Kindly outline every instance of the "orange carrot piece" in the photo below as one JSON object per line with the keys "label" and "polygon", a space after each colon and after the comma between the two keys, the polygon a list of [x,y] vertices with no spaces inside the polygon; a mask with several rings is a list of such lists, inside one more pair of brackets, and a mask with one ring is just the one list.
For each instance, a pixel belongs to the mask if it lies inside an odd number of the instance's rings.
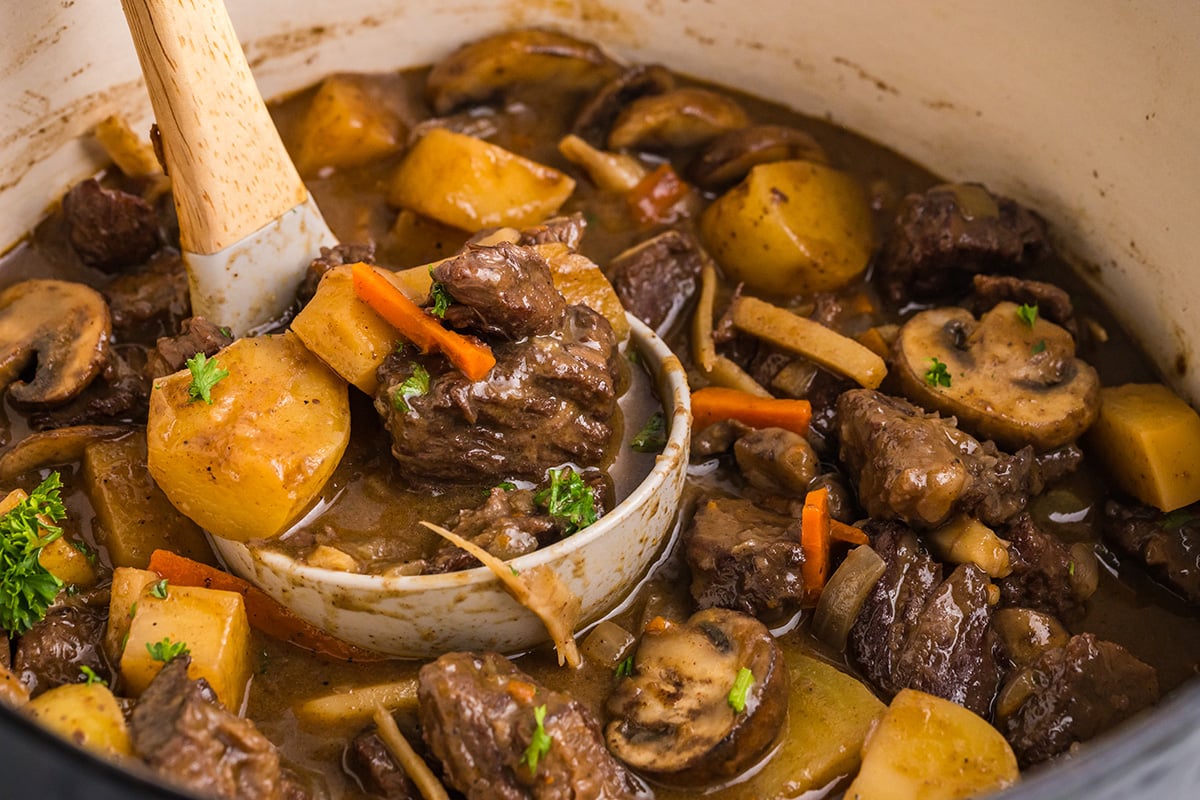
{"label": "orange carrot piece", "polygon": [[739,390],[713,386],[693,391],[691,398],[695,429],[700,430],[714,423],[728,419],[734,419],[754,427],[780,427],[802,435],[807,433],[812,414],[811,405],[807,400],[768,398],[761,397]]}
{"label": "orange carrot piece", "polygon": [[533,684],[527,681],[519,680],[510,680],[505,686],[506,692],[519,703],[526,704],[531,704],[535,698],[537,690]]}
{"label": "orange carrot piece", "polygon": [[664,163],[647,175],[628,193],[627,198],[635,216],[642,224],[673,223],[681,213],[677,207],[690,191],[688,184],[681,179],[669,163]]}
{"label": "orange carrot piece", "polygon": [[854,526],[839,521],[830,517],[831,540],[846,543],[857,546],[870,544],[870,539],[862,530]]}
{"label": "orange carrot piece", "polygon": [[439,320],[421,309],[371,266],[361,262],[351,265],[354,293],[422,351],[438,350],[458,369],[474,382],[483,379],[497,362],[490,348],[475,340],[443,327]]}
{"label": "orange carrot piece", "polygon": [[648,620],[643,628],[643,633],[661,633],[667,630],[672,624],[666,619],[660,615]]}
{"label": "orange carrot piece", "polygon": [[802,511],[801,524],[801,547],[805,560],[801,567],[801,574],[805,584],[806,600],[813,604],[819,596],[829,576],[831,533],[828,492],[825,487],[807,493]]}
{"label": "orange carrot piece", "polygon": [[319,654],[346,661],[363,662],[388,660],[389,657],[345,642],[312,625],[256,587],[231,574],[160,548],[152,553],[148,568],[175,585],[192,586],[236,592],[243,596],[248,619],[251,625],[265,634]]}

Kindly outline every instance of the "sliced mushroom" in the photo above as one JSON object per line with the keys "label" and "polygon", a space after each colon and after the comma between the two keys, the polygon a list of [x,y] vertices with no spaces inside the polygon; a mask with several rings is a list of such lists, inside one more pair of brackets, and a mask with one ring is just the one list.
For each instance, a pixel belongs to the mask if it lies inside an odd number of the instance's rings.
{"label": "sliced mushroom", "polygon": [[90,424],[58,428],[32,434],[16,443],[0,457],[0,482],[8,483],[21,474],[37,469],[80,461],[87,446],[96,441],[116,438],[131,433],[132,427]]}
{"label": "sliced mushroom", "polygon": [[[619,684],[607,704],[613,718],[605,730],[610,751],[625,762],[666,782],[689,785],[733,777],[755,763],[779,735],[787,712],[789,680],[781,649],[764,625],[749,615],[715,607],[698,612],[684,624],[668,624],[662,630],[645,632],[634,658],[633,673]],[[730,694],[742,670],[748,670],[752,680],[744,694],[744,707],[738,711]]]}
{"label": "sliced mushroom", "polygon": [[659,65],[638,64],[630,67],[600,88],[584,106],[572,127],[572,133],[593,144],[600,145],[604,143],[613,124],[624,108],[641,97],[664,93],[675,89],[675,78],[669,70]]}
{"label": "sliced mushroom", "polygon": [[[1040,452],[1072,442],[1092,424],[1099,411],[1099,380],[1094,368],[1075,357],[1074,341],[1066,329],[1033,315],[1020,313],[1020,306],[1003,301],[977,320],[968,311],[958,308],[937,308],[915,315],[901,330],[893,350],[894,371],[902,392],[919,406],[957,417],[961,428],[1010,449],[1031,445]],[[935,360],[946,368],[931,372]]]}
{"label": "sliced mushroom", "polygon": [[541,84],[563,89],[594,90],[616,74],[618,67],[612,59],[594,44],[552,31],[530,29],[503,33],[483,38],[460,48],[434,66],[427,78],[426,96],[437,114],[445,114],[469,102],[482,101],[511,87],[526,84]]}
{"label": "sliced mushroom", "polygon": [[704,188],[716,189],[731,185],[743,179],[755,165],[769,162],[801,159],[827,165],[828,160],[824,150],[811,135],[794,128],[777,125],[756,125],[731,131],[713,140],[689,166],[689,176],[694,183]]}
{"label": "sliced mushroom", "polygon": [[709,90],[689,87],[675,90],[667,93],[642,97],[627,106],[618,117],[608,137],[608,148],[652,149],[697,146],[729,131],[746,127],[750,124],[749,117],[739,104],[728,96]]}
{"label": "sliced mushroom", "polygon": [[[0,293],[0,387],[6,388],[14,404],[24,407],[57,405],[78,396],[100,372],[107,360],[112,326],[108,306],[101,294],[82,284],[57,280],[27,280],[14,285]],[[36,370],[32,381],[23,381],[19,377],[32,363]]]}

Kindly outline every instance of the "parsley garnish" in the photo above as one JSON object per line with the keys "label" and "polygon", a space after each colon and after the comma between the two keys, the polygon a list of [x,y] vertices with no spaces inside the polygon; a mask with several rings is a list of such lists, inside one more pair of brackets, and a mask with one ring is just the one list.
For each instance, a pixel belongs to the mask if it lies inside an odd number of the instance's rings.
{"label": "parsley garnish", "polygon": [[168,579],[164,578],[152,585],[150,591],[152,596],[159,599],[166,599],[168,596]]}
{"label": "parsley garnish", "polygon": [[662,451],[666,444],[666,424],[664,416],[661,411],[656,411],[649,418],[642,429],[631,439],[631,448],[637,452],[650,453],[657,453]]}
{"label": "parsley garnish", "polygon": [[185,362],[193,377],[188,389],[189,402],[201,400],[208,404],[212,404],[211,390],[220,381],[229,376],[229,372],[221,368],[215,357],[210,360],[203,352],[199,352]]}
{"label": "parsley garnish", "polygon": [[403,413],[409,413],[412,409],[407,401],[413,397],[428,393],[430,386],[430,375],[424,367],[414,362],[411,375],[401,383],[392,396],[393,408]]}
{"label": "parsley garnish", "polygon": [[434,281],[431,285],[430,290],[431,297],[433,300],[433,305],[430,309],[431,314],[439,318],[444,318],[446,311],[453,301],[453,299],[443,283]]}
{"label": "parsley garnish", "polygon": [[625,677],[632,675],[633,669],[633,656],[629,656],[619,662],[615,669],[615,677],[619,679]]}
{"label": "parsley garnish", "polygon": [[500,488],[506,492],[515,491],[518,487],[514,482],[510,481],[503,481],[497,484],[497,488]]}
{"label": "parsley garnish", "polygon": [[565,524],[564,535],[570,535],[594,523],[597,519],[593,489],[585,483],[580,475],[571,469],[551,469],[549,473],[550,485],[535,494],[534,502],[545,508],[548,514],[562,519]]}
{"label": "parsley garnish", "polygon": [[931,366],[926,372],[924,378],[929,385],[935,387],[939,385],[945,387],[951,387],[951,375],[948,371],[946,363],[941,362],[937,357],[931,358]]}
{"label": "parsley garnish", "polygon": [[1038,315],[1038,306],[1036,303],[1031,305],[1023,304],[1018,307],[1016,313],[1019,319],[1028,327],[1033,328],[1036,322]]}
{"label": "parsley garnish", "polygon": [[1045,339],[1039,340],[1031,346],[1031,353],[1035,355],[1045,351],[1047,345]]}
{"label": "parsley garnish", "polygon": [[742,713],[745,709],[747,697],[750,689],[754,682],[754,677],[752,671],[745,667],[741,667],[738,672],[728,696],[728,703],[736,713]]}
{"label": "parsley garnish", "polygon": [[107,687],[108,685],[107,681],[99,677],[92,668],[86,665],[82,665],[80,668],[80,672],[84,675],[86,679],[84,683],[88,686],[95,684],[99,684]]}
{"label": "parsley garnish", "polygon": [[545,729],[544,724],[547,708],[545,704],[535,707],[534,712],[535,728],[530,743],[524,752],[520,763],[526,764],[532,773],[536,774],[538,763],[549,751],[552,743],[552,739]]}
{"label": "parsley garnish", "polygon": [[39,556],[43,547],[61,536],[63,531],[53,523],[65,518],[66,512],[60,498],[61,480],[58,472],[49,475],[32,493],[0,518],[0,626],[11,635],[21,635],[42,619],[64,583],[41,565]]}
{"label": "parsley garnish", "polygon": [[68,543],[79,552],[94,566],[97,562],[97,554],[85,541],[68,540]]}
{"label": "parsley garnish", "polygon": [[1187,508],[1181,508],[1165,515],[1161,520],[1159,524],[1162,529],[1170,531],[1178,530],[1195,519],[1195,513]]}
{"label": "parsley garnish", "polygon": [[159,642],[151,643],[147,643],[146,647],[152,659],[156,661],[167,662],[178,656],[190,653],[190,651],[186,644],[182,642],[173,642],[168,638],[164,638]]}
{"label": "parsley garnish", "polygon": [[1068,561],[1068,571],[1069,575],[1073,577],[1075,573],[1075,561]]}

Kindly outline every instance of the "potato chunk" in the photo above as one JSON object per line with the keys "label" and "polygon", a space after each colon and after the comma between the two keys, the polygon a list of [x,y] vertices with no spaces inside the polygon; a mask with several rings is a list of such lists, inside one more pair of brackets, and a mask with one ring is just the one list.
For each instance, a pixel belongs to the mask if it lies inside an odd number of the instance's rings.
{"label": "potato chunk", "polygon": [[104,641],[105,652],[113,664],[119,664],[129,633],[130,626],[138,601],[144,589],[159,581],[157,573],[148,570],[131,567],[118,567],[113,571],[109,606],[109,614]]}
{"label": "potato chunk", "polygon": [[296,151],[296,165],[301,174],[308,176],[328,167],[354,167],[399,150],[402,124],[396,116],[373,98],[363,86],[346,76],[331,76],[324,81],[314,96],[302,123]]}
{"label": "potato chunk", "polygon": [[100,683],[85,684],[77,683],[60,685],[47,691],[30,701],[24,708],[43,725],[61,736],[102,756],[133,756],[133,750],[125,717],[115,697],[108,687]]}
{"label": "potato chunk", "polygon": [[151,396],[147,433],[150,473],[176,508],[203,528],[220,537],[243,541],[279,535],[315,499],[336,467],[349,441],[350,421],[347,385],[303,345],[294,333],[236,340],[213,358],[230,374],[211,389],[212,404],[189,400],[190,372],[185,370],[156,381]]}
{"label": "potato chunk", "polygon": [[1158,384],[1128,384],[1100,389],[1100,413],[1088,434],[1088,442],[1105,465],[1109,473],[1121,487],[1142,501],[1168,512],[1200,500],[1200,415],[1166,386]]}
{"label": "potato chunk", "polygon": [[556,212],[574,189],[575,181],[559,171],[524,158],[480,139],[438,128],[426,134],[406,155],[392,181],[389,199],[394,205],[411,210],[449,225],[473,232],[496,226],[524,227],[541,221]]}
{"label": "potato chunk", "polygon": [[1002,735],[981,717],[954,703],[919,691],[904,689],[895,697],[877,726],[865,741],[861,770],[844,795],[859,800],[952,800],[980,795],[1007,787],[1018,779],[1018,768],[1014,754]]}
{"label": "potato chunk", "polygon": [[756,165],[744,181],[714,202],[701,216],[700,229],[704,243],[732,281],[743,281],[751,290],[784,296],[832,290],[844,285],[864,271],[873,247],[872,221],[865,193],[853,177],[823,165],[803,160],[793,160]]}
{"label": "potato chunk", "polygon": [[128,637],[120,659],[120,673],[129,692],[136,697],[143,692],[165,663],[151,650],[159,650],[164,643],[185,645],[192,658],[188,673],[191,678],[205,678],[226,707],[236,712],[240,708],[251,670],[250,630],[242,596],[238,593],[198,587],[165,585],[165,597],[156,596],[156,588],[163,585],[156,582],[143,588],[132,609]]}

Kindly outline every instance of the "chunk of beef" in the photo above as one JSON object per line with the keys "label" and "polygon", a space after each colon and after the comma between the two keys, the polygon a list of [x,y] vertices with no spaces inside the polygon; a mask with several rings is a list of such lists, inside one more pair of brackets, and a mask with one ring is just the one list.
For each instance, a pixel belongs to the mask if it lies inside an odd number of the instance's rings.
{"label": "chunk of beef", "polygon": [[184,368],[187,361],[200,352],[209,357],[215,355],[219,350],[233,342],[233,337],[227,328],[222,328],[202,317],[192,317],[183,321],[179,335],[159,338],[153,351],[149,354],[146,367],[146,373],[151,380],[169,375]]}
{"label": "chunk of beef", "polygon": [[174,332],[190,312],[190,297],[187,273],[178,250],[164,247],[143,267],[123,273],[112,280],[102,291],[109,304],[116,338],[123,341],[141,339],[146,331],[158,334]]}
{"label": "chunk of beef", "polygon": [[747,432],[734,443],[734,456],[740,472],[749,485],[761,491],[782,495],[804,496],[819,467],[818,457],[806,439],[793,431],[768,427]]}
{"label": "chunk of beef", "polygon": [[554,286],[550,266],[535,249],[502,242],[494,246],[470,247],[462,254],[440,264],[432,270],[433,279],[444,287],[454,301],[446,313],[445,319],[451,326],[514,341],[525,337],[550,334],[560,328],[567,309],[566,301]]}
{"label": "chunk of beef", "polygon": [[548,219],[539,224],[521,230],[517,244],[525,246],[554,243],[561,243],[573,251],[578,250],[587,227],[586,219],[580,211],[569,215],[559,216]]}
{"label": "chunk of beef", "polygon": [[406,477],[416,482],[493,482],[509,478],[541,479],[548,468],[568,462],[591,467],[601,462],[613,433],[611,421],[615,410],[618,367],[615,334],[605,318],[583,305],[568,307],[561,332],[498,344],[493,348],[497,363],[486,378],[475,383],[437,357],[422,359],[431,377],[429,392],[409,398],[401,409],[392,399],[400,386],[413,372],[415,361],[398,353],[388,357],[379,373],[381,387],[374,402],[393,440],[392,451]]}
{"label": "chunk of beef", "polygon": [[956,427],[953,419],[943,419],[903,400],[860,388],[843,393],[836,404],[841,459],[856,482],[860,501],[871,517],[902,520],[918,528],[934,528],[957,513],[967,514],[989,525],[999,524],[1025,509],[1031,494],[1041,488],[1031,448],[1025,447],[1015,455],[1004,454],[990,441],[982,443]]}
{"label": "chunk of beef", "polygon": [[[484,503],[477,508],[460,511],[455,522],[450,526],[454,533],[474,543],[501,559],[508,560],[534,551],[558,539],[563,531],[554,518],[544,513],[534,503],[534,491],[515,489],[507,491],[498,487],[492,489]],[[423,573],[438,573],[470,568],[479,565],[476,558],[460,548],[451,546],[441,549],[425,566]]]}
{"label": "chunk of beef", "polygon": [[1010,275],[994,275],[976,274],[973,278],[973,294],[968,305],[976,316],[980,316],[999,303],[1007,301],[1027,305],[1036,305],[1040,316],[1065,328],[1078,340],[1078,331],[1070,295],[1064,290],[1053,284],[1040,281],[1023,279]]}
{"label": "chunk of beef", "polygon": [[607,272],[611,279],[613,286],[625,309],[654,329],[660,331],[674,320],[695,293],[704,257],[697,242],[691,235],[675,230],[669,230],[620,254],[610,262]]}
{"label": "chunk of beef", "polygon": [[327,271],[335,267],[362,262],[369,264],[375,264],[375,243],[341,243],[332,247],[321,247],[319,256],[311,261],[297,293],[297,298],[301,305],[306,304],[315,294],[321,279]]}
{"label": "chunk of beef", "polygon": [[1063,479],[1077,471],[1084,459],[1082,450],[1076,445],[1072,443],[1036,455],[1037,468],[1042,484],[1049,486]]}
{"label": "chunk of beef", "polygon": [[77,425],[143,422],[147,416],[151,384],[145,372],[147,356],[145,348],[139,345],[117,345],[110,348],[109,360],[100,374],[82,393],[64,405],[30,414],[29,422],[36,431]]}
{"label": "chunk of beef", "polygon": [[[566,694],[543,687],[501,655],[491,654],[449,653],[420,668],[418,689],[419,711],[424,741],[443,765],[446,782],[471,800],[490,800],[631,798],[642,794],[631,774],[608,752],[598,723],[586,707]],[[536,772],[522,759],[535,734],[535,708],[545,707],[543,727],[552,736],[552,745],[538,761]]]}
{"label": "chunk of beef", "polygon": [[895,227],[883,248],[877,268],[886,290],[893,300],[898,302],[910,298],[934,298],[949,292],[963,291],[974,274],[982,272],[1012,272],[1038,260],[1050,251],[1044,222],[1038,215],[1009,199],[993,195],[980,184],[953,184],[935,187],[922,194],[911,194],[904,198],[898,211]]}
{"label": "chunk of beef", "polygon": [[115,674],[105,653],[103,642],[108,616],[108,591],[93,591],[73,597],[66,597],[50,608],[45,617],[18,639],[12,670],[33,696],[60,685],[84,682],[87,678],[80,669],[87,666],[101,679],[112,682]]}
{"label": "chunk of beef", "polygon": [[1077,556],[1066,546],[1054,537],[1040,529],[1028,513],[1022,513],[1004,528],[1000,537],[1010,542],[1009,557],[1012,573],[999,581],[1002,601],[1007,605],[1026,607],[1048,613],[1066,622],[1081,620],[1086,611],[1086,601],[1096,589],[1095,585],[1086,585],[1082,579],[1085,570],[1076,568]]}
{"label": "chunk of beef", "polygon": [[693,458],[709,458],[728,452],[739,438],[754,429],[744,423],[731,419],[717,422],[702,428],[693,428],[690,447],[690,453]]}
{"label": "chunk of beef", "polygon": [[795,611],[804,597],[805,588],[801,572],[804,556],[800,545],[799,520],[767,511],[750,501],[741,499],[717,498],[704,503],[696,513],[684,536],[685,556],[691,571],[691,593],[699,608],[721,607],[744,612],[768,621],[777,620]]}
{"label": "chunk of beef", "polygon": [[1103,527],[1104,535],[1118,550],[1140,561],[1161,581],[1192,604],[1200,606],[1200,517],[1188,511],[1166,514],[1148,506],[1127,506],[1115,501],[1110,501],[1105,505]]}
{"label": "chunk of beef", "polygon": [[1000,678],[995,653],[996,640],[990,629],[992,611],[987,601],[987,576],[974,565],[962,565],[943,581],[941,565],[931,559],[920,547],[913,533],[895,522],[871,522],[866,529],[887,569],[869,596],[850,631],[848,651],[868,679],[889,697],[904,688],[918,689],[953,701],[987,717]]}
{"label": "chunk of beef", "polygon": [[387,746],[377,732],[372,730],[361,733],[350,742],[343,756],[343,766],[358,782],[362,789],[369,795],[387,800],[420,800],[421,794],[409,776],[393,757]]}
{"label": "chunk of beef", "polygon": [[165,665],[138,700],[130,717],[130,733],[135,752],[167,781],[200,794],[226,800],[283,800],[283,779],[277,749],[248,721],[223,708],[205,679],[193,680],[187,674],[190,656],[175,657]]}
{"label": "chunk of beef", "polygon": [[70,243],[85,264],[108,271],[114,271],[146,261],[159,247],[159,220],[152,206],[139,196],[122,191],[103,188],[96,179],[88,179],[74,186],[63,198],[63,209]]}
{"label": "chunk of beef", "polygon": [[997,704],[997,726],[1009,741],[1021,765],[1028,767],[1066,752],[1073,744],[1091,739],[1157,702],[1159,694],[1157,672],[1117,644],[1097,639],[1093,634],[1085,633],[1071,638],[1065,646],[1048,649],[1027,669],[1016,673],[1008,680]]}

